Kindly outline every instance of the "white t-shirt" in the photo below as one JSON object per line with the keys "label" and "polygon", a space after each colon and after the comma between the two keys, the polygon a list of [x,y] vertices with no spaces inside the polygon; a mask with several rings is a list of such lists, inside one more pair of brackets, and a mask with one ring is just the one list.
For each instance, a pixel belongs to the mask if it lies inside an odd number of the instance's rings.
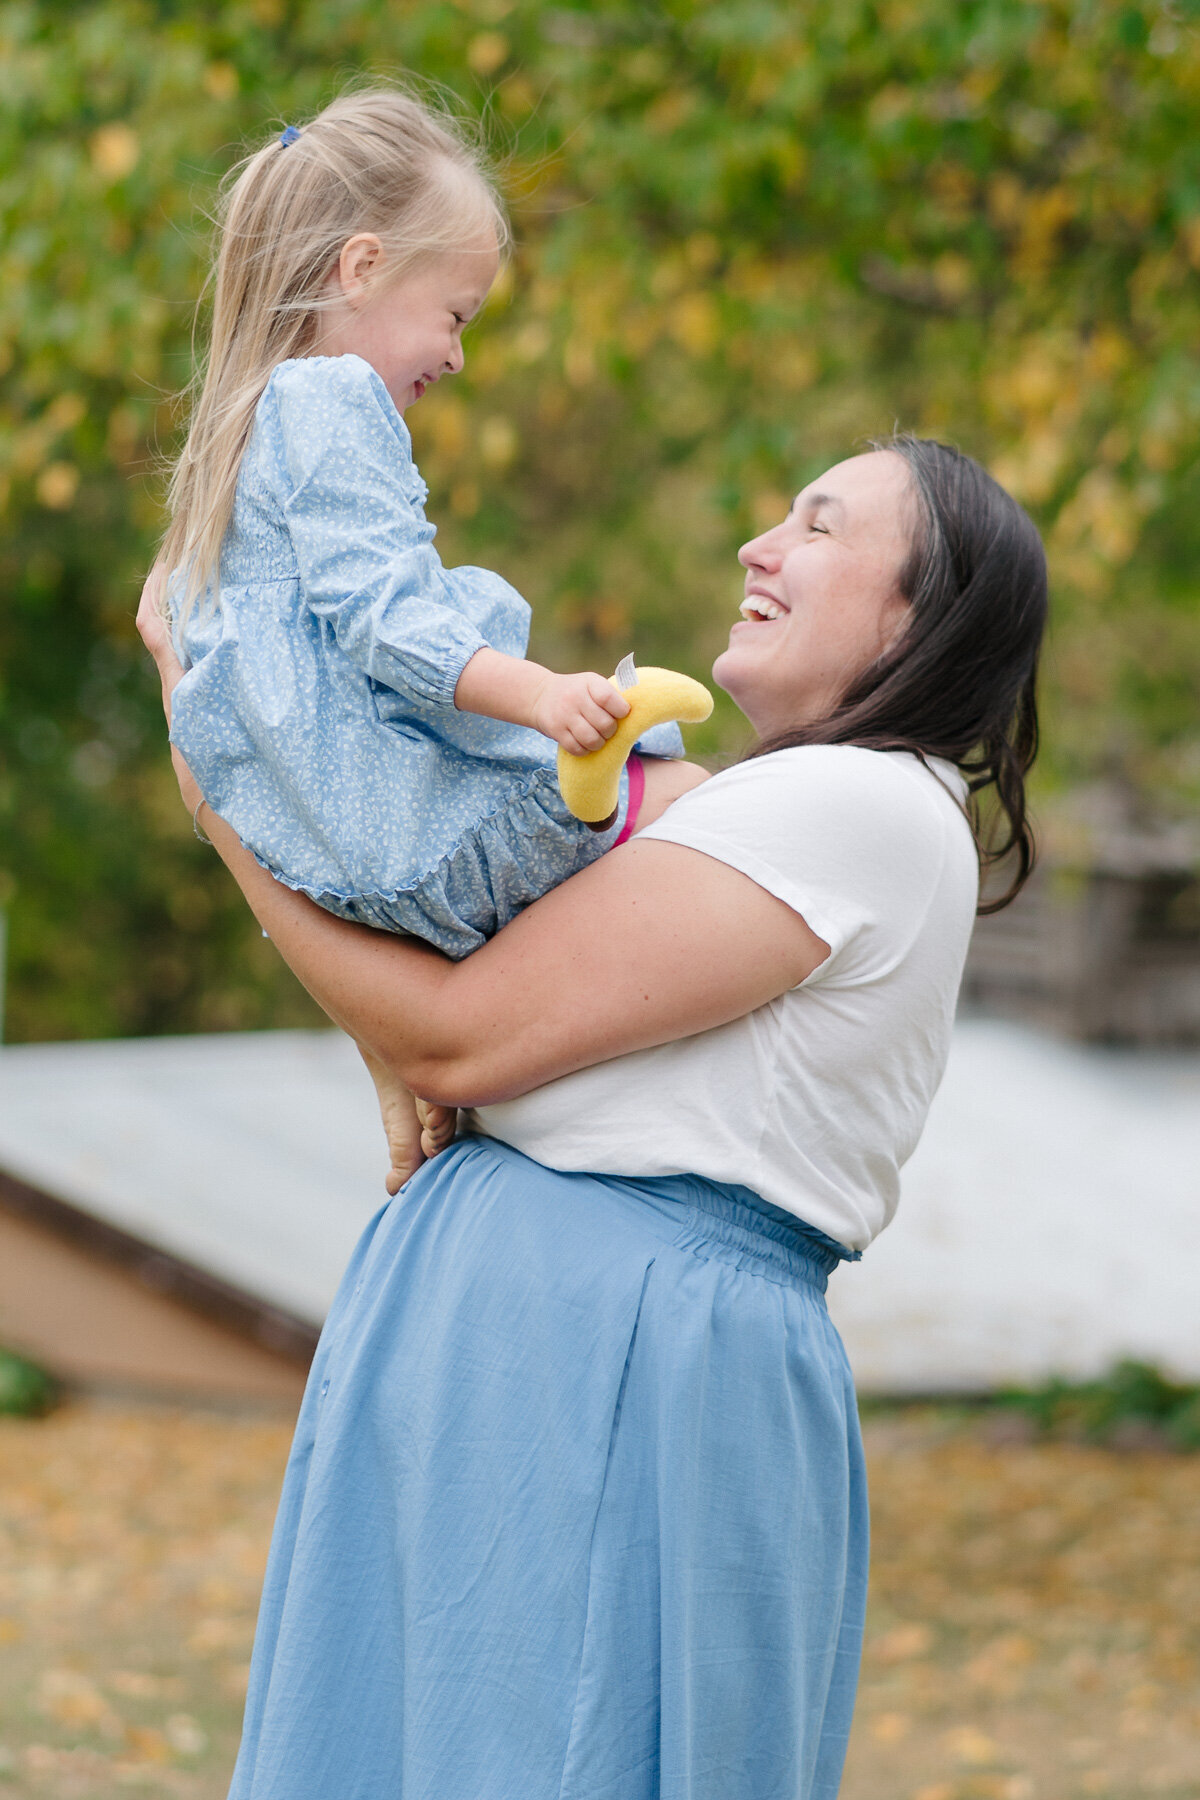
{"label": "white t-shirt", "polygon": [[659,1047],[632,1053],[559,1078],[515,1100],[478,1108],[473,1125],[553,1168],[643,1177],[687,1173],[743,1185],[853,1249],[863,1249],[890,1220],[897,1204],[899,1169],[914,1150],[945,1065],[957,995],[977,901],[978,865],[971,832],[958,803],[966,787],[952,765],[850,746],[807,746],[777,752],[730,768],[682,797],[641,837],[684,845],[739,870],[793,908],[830,947],[830,955],[802,984],[736,1021]]}

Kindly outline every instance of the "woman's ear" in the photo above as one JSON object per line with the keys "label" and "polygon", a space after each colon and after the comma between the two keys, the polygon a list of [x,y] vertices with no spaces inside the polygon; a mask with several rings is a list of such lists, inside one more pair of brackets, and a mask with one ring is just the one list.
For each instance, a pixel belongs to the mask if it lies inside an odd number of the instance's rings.
{"label": "woman's ear", "polygon": [[360,233],[348,240],[342,247],[337,268],[337,279],[343,296],[349,305],[356,308],[365,302],[372,279],[378,272],[384,253],[381,241],[374,233]]}

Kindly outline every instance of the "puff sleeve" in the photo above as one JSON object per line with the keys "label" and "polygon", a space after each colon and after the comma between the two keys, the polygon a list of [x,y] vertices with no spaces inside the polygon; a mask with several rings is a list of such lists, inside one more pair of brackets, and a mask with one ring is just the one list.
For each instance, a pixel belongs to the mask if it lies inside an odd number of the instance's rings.
{"label": "puff sleeve", "polygon": [[333,630],[343,655],[368,677],[410,701],[453,707],[456,684],[465,664],[487,642],[476,625],[454,601],[453,582],[433,546],[435,528],[423,517],[425,487],[412,461],[410,437],[378,374],[361,358],[351,356],[302,358],[278,366],[259,408],[274,442],[274,477],[306,607]]}

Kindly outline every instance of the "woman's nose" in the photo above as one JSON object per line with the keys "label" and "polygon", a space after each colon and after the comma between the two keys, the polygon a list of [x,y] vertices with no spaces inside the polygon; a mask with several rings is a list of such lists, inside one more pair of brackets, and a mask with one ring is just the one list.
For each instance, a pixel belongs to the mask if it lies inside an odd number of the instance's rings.
{"label": "woman's nose", "polygon": [[738,552],[738,559],[742,566],[748,569],[753,567],[766,568],[778,565],[779,557],[773,549],[772,541],[774,536],[773,532],[764,533],[743,545]]}

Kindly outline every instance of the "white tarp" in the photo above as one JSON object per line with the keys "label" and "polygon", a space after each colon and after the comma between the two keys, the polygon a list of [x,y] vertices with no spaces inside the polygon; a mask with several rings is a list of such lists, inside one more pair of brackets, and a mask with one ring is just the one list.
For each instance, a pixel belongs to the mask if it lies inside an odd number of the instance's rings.
{"label": "white tarp", "polygon": [[[864,1391],[942,1391],[1100,1371],[1121,1355],[1137,1355],[1189,1379],[1200,1379],[1200,1054],[1117,1053],[1061,1043],[1011,1025],[976,1019],[959,1024],[949,1069],[921,1146],[907,1169],[898,1219],[864,1258],[833,1279],[830,1303]],[[352,1047],[335,1033],[287,1032],[6,1048],[0,1051],[0,1169],[304,1319],[320,1320],[358,1232],[381,1203],[385,1158],[370,1082]]]}

